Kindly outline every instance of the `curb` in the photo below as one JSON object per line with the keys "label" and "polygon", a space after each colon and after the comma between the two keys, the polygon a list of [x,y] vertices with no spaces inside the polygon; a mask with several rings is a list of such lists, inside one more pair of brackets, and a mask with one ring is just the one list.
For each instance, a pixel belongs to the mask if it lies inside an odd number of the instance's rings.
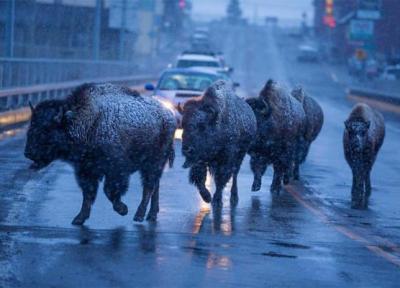
{"label": "curb", "polygon": [[400,114],[400,99],[394,98],[393,96],[385,95],[373,92],[374,91],[369,91],[365,93],[367,91],[361,90],[355,90],[349,89],[347,94],[347,98],[355,102],[362,102],[367,104],[380,110],[392,113]]}
{"label": "curb", "polygon": [[365,89],[357,88],[349,88],[347,92],[350,97],[352,97],[367,98],[375,101],[382,102],[393,105],[400,106],[400,95],[396,96],[395,94],[383,93],[377,91]]}

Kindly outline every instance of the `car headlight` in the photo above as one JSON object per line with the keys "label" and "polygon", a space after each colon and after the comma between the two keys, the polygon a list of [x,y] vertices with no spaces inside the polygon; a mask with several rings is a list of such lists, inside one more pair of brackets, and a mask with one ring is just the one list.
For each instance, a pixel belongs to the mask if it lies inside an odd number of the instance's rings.
{"label": "car headlight", "polygon": [[169,110],[174,114],[176,113],[176,110],[174,104],[170,102],[170,101],[163,98],[159,97],[156,96],[155,98],[166,108]]}

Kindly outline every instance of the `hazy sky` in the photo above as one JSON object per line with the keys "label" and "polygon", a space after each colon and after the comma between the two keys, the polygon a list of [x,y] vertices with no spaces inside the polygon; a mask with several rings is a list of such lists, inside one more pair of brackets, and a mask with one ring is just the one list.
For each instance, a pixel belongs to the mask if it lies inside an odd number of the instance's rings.
{"label": "hazy sky", "polygon": [[[300,20],[302,12],[306,12],[311,20],[313,12],[312,5],[312,0],[241,0],[240,3],[245,17],[251,20],[253,20],[256,16],[260,22],[265,16],[276,16],[282,19],[289,20]],[[192,14],[195,19],[200,20],[206,20],[218,18],[225,14],[227,3],[228,5],[229,0],[192,0],[193,6]]]}

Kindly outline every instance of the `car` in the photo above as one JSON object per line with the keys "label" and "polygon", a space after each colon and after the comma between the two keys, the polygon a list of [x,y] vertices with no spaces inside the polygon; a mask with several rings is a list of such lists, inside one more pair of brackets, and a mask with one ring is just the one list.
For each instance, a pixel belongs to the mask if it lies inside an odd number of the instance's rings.
{"label": "car", "polygon": [[219,73],[223,73],[229,75],[233,72],[233,69],[225,65],[225,61],[222,53],[217,53],[205,51],[186,51],[181,54],[177,59],[176,68],[204,67],[214,70]]}
{"label": "car", "polygon": [[177,112],[177,108],[181,107],[186,102],[191,99],[201,96],[206,89],[214,82],[222,79],[231,82],[234,87],[238,87],[238,84],[233,82],[228,76],[222,73],[219,73],[214,70],[208,68],[194,67],[189,68],[171,68],[166,70],[162,73],[156,86],[150,83],[145,85],[145,90],[151,91],[153,96],[157,98],[164,106],[172,111],[176,117],[179,126],[181,119]]}
{"label": "car", "polygon": [[385,67],[383,72],[381,76],[382,79],[387,80],[400,80],[400,65],[392,65]]}
{"label": "car", "polygon": [[298,49],[298,53],[297,60],[301,62],[318,62],[319,60],[319,56],[318,49],[310,45],[300,45]]}

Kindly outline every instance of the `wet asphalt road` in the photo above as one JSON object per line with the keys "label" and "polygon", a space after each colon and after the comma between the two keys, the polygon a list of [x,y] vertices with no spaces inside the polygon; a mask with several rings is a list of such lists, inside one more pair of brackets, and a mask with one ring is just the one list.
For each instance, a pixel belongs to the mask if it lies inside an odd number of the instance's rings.
{"label": "wet asphalt road", "polygon": [[90,218],[82,228],[71,226],[71,221],[80,208],[81,196],[70,167],[59,162],[38,173],[27,170],[29,162],[23,158],[24,132],[0,140],[0,287],[255,287],[398,287],[400,279],[400,220],[398,188],[400,183],[398,175],[400,159],[396,149],[400,139],[400,119],[393,115],[385,115],[387,124],[387,136],[372,175],[373,190],[370,209],[366,211],[349,210],[351,177],[343,156],[341,141],[343,123],[353,104],[346,99],[345,85],[336,69],[326,64],[302,64],[295,61],[296,41],[265,30],[238,31],[224,34],[222,48],[227,54],[227,60],[235,66],[237,79],[249,94],[256,94],[269,76],[290,86],[300,83],[319,101],[325,112],[325,124],[319,137],[312,147],[307,163],[302,167],[303,181],[286,187],[286,191],[277,197],[270,195],[271,167],[264,178],[262,191],[254,193],[250,191],[252,179],[247,158],[243,164],[239,179],[239,205],[231,210],[228,191],[224,195],[223,210],[213,211],[209,205],[202,202],[195,188],[188,183],[186,170],[182,169],[183,159],[180,153],[180,141],[176,142],[177,157],[174,168],[166,170],[161,182],[160,202],[161,210],[156,224],[137,224],[132,221],[141,193],[138,176],[132,176],[130,189],[124,199],[130,209],[128,216],[122,217],[115,213],[103,193],[99,193]]}

